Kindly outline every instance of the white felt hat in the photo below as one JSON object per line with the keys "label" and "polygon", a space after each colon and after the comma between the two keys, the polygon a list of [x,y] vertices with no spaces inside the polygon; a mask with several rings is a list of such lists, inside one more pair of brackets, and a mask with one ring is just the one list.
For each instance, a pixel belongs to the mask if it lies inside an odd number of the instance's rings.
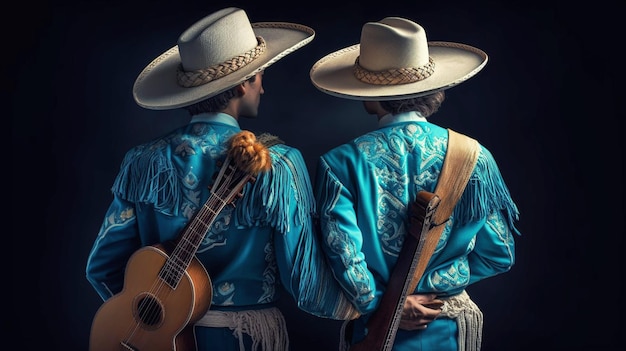
{"label": "white felt hat", "polygon": [[247,15],[243,9],[231,7],[215,12],[195,23],[180,36],[177,44],[153,60],[140,74],[134,83],[133,92],[135,100],[140,106],[150,109],[160,110],[184,107],[218,94],[248,79],[290,53],[309,43],[315,36],[314,30],[304,25],[282,22],[268,22],[250,23]]}
{"label": "white felt hat", "polygon": [[310,77],[313,84],[323,92],[343,98],[362,100],[394,100],[422,96],[460,84],[478,73],[487,63],[487,54],[481,50],[468,45],[450,42],[428,42],[425,31],[418,23],[399,17],[388,17],[378,22],[368,22],[362,27],[360,43],[329,54],[315,63],[310,71]]}

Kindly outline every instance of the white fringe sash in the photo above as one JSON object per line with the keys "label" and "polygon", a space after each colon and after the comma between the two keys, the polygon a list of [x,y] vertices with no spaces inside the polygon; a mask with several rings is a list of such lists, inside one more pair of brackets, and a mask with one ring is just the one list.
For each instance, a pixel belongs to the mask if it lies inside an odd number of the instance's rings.
{"label": "white fringe sash", "polygon": [[460,294],[447,298],[441,298],[444,302],[442,313],[438,317],[446,317],[456,320],[458,328],[458,341],[459,351],[480,351],[482,341],[483,319],[483,315],[480,309],[471,299],[464,289]]}
{"label": "white fringe sash", "polygon": [[[441,298],[444,302],[442,312],[437,318],[444,317],[456,320],[458,331],[458,337],[457,339],[459,351],[480,351],[482,342],[483,319],[483,315],[480,309],[471,299],[464,289],[460,294],[447,298]],[[345,338],[345,329],[350,321],[346,320],[342,324],[340,332],[340,341],[338,350],[343,351],[348,350],[349,346]]]}
{"label": "white fringe sash", "polygon": [[209,309],[203,317],[194,326],[221,328],[227,327],[233,331],[233,335],[239,340],[240,350],[245,351],[243,340],[243,332],[251,337],[253,344],[251,349],[256,350],[260,345],[262,351],[287,351],[289,348],[289,342],[285,320],[283,315],[278,308],[274,307],[260,310],[228,311],[218,311]]}

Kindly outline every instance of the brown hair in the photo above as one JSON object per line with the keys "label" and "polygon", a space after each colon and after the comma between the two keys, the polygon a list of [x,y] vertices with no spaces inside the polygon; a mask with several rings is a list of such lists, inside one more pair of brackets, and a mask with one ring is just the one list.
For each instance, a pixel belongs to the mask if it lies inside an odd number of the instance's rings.
{"label": "brown hair", "polygon": [[[225,109],[230,101],[233,97],[237,96],[237,91],[236,86],[216,95],[211,97],[188,106],[183,107],[191,116],[203,113],[219,112]],[[253,82],[256,80],[256,74],[250,78],[246,81]]]}
{"label": "brown hair", "polygon": [[427,95],[413,98],[398,100],[394,100],[380,101],[381,107],[390,113],[395,114],[412,111],[417,111],[424,117],[428,117],[437,112],[439,108],[445,99],[445,93],[443,89],[434,93]]}

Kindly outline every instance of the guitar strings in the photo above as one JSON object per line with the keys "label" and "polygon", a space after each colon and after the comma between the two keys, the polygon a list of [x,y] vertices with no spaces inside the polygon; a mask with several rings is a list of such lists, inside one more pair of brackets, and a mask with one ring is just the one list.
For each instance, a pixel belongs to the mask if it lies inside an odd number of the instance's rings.
{"label": "guitar strings", "polygon": [[[139,303],[137,317],[142,321],[129,326],[126,342],[132,339],[140,330],[142,324],[154,325],[161,319],[162,301],[166,301],[171,291],[175,289],[194,256],[206,231],[200,229],[209,228],[219,211],[226,205],[225,196],[232,191],[226,185],[233,184],[237,173],[227,157],[225,164],[210,192],[209,199],[200,209],[198,213],[185,232],[173,252],[166,260],[165,264],[160,270],[157,278],[146,295]],[[171,289],[167,289],[165,296],[160,296],[164,286],[171,284]],[[180,256],[185,255],[181,262],[175,262],[175,258]],[[239,182],[243,184],[248,177],[240,178]],[[223,184],[218,184],[221,177],[226,179]],[[192,240],[187,240],[188,233],[192,233]],[[190,244],[194,250],[186,249]],[[217,212],[211,209],[218,208]],[[213,190],[217,187],[217,192]]]}

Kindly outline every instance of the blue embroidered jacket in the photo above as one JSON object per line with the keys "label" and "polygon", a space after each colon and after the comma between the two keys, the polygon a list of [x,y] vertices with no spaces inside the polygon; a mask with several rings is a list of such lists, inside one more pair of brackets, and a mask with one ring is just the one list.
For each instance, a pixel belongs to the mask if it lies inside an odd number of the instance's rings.
{"label": "blue embroidered jacket", "polygon": [[[348,298],[361,314],[367,315],[377,308],[407,233],[409,204],[420,190],[434,191],[447,148],[447,130],[428,121],[414,112],[384,116],[377,129],[329,151],[319,158],[314,189],[321,225],[321,241],[334,275]],[[518,219],[518,210],[512,199],[494,159],[489,151],[481,145],[479,158],[466,189],[446,227],[422,278],[416,288],[416,292],[448,296],[458,294],[471,284],[510,270],[515,261],[514,234],[518,232],[513,223]]]}
{"label": "blue embroidered jacket", "polygon": [[[313,235],[312,218],[315,208],[309,173],[299,150],[282,144],[269,147],[273,165],[270,171],[258,175],[256,181],[245,186],[242,198],[236,200],[235,206],[226,206],[216,218],[211,228],[198,248],[197,257],[209,274],[213,287],[212,309],[262,306],[278,300],[277,287],[282,283],[288,293],[292,294],[298,302],[306,306],[309,299],[320,299],[307,291],[310,279],[315,279],[316,270],[311,268],[311,255],[318,255]],[[229,137],[240,131],[239,125],[232,117],[222,114],[203,114],[193,118],[191,123],[155,140],[131,149],[126,155],[112,188],[113,198],[88,258],[85,276],[104,300],[122,291],[126,265],[131,255],[143,246],[161,243],[177,238],[187,223],[208,198],[213,177],[219,169],[217,161],[224,159],[225,143]],[[312,313],[316,313],[318,307],[311,307]]]}

